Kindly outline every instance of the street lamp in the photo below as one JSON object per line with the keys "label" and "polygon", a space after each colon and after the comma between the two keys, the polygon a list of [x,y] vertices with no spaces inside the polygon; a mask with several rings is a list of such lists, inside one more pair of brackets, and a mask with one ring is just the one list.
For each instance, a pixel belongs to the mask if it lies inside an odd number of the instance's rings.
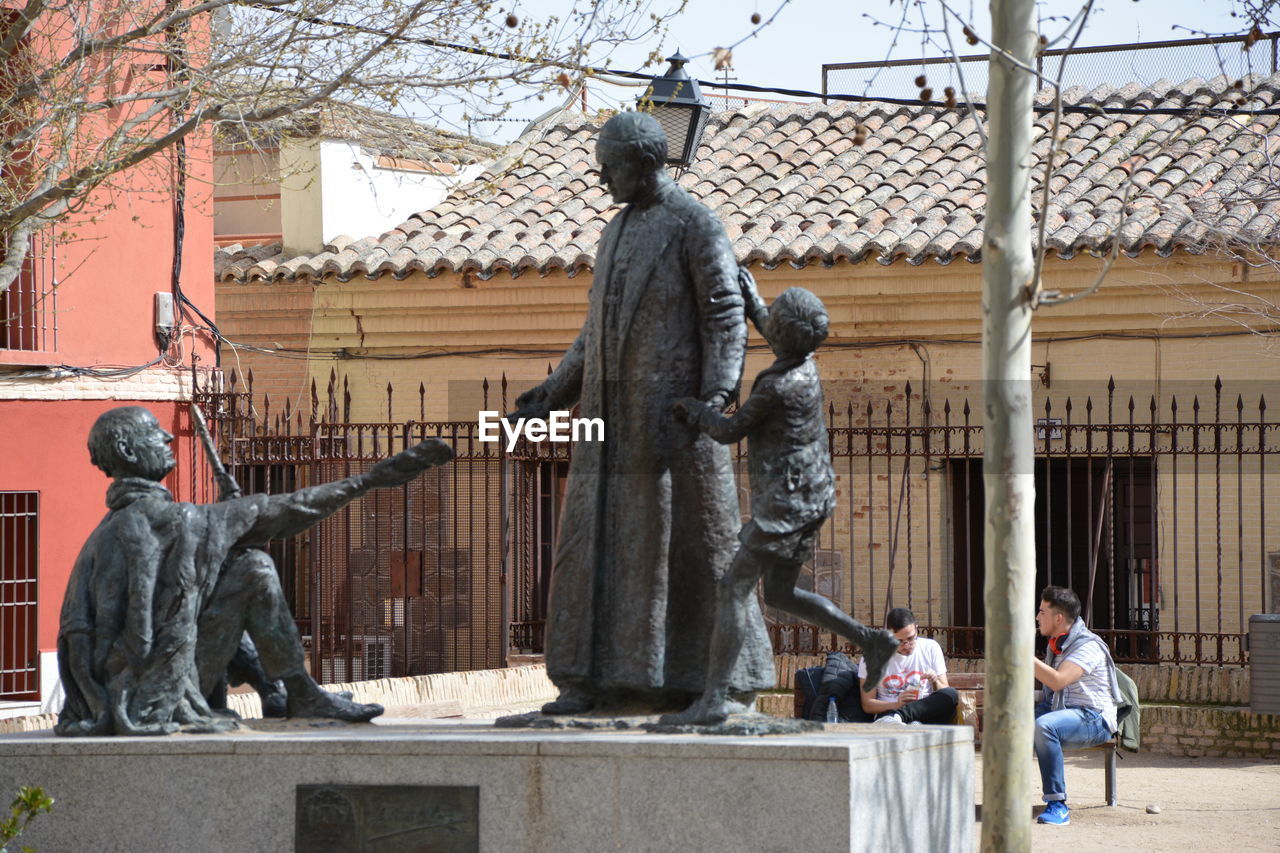
{"label": "street lamp", "polygon": [[640,108],[650,112],[663,128],[668,141],[667,164],[686,168],[692,161],[711,111],[710,105],[703,100],[697,81],[689,76],[683,67],[689,60],[678,51],[666,60],[671,63],[664,76],[654,76],[645,94],[639,100]]}

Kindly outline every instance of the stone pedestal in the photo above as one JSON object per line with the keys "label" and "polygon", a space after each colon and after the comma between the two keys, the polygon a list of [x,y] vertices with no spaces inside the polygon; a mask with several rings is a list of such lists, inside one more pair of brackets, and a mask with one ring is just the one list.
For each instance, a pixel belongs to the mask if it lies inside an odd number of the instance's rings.
{"label": "stone pedestal", "polygon": [[[255,730],[228,735],[151,738],[63,739],[42,731],[0,737],[0,792],[6,799],[18,785],[42,785],[56,801],[53,813],[37,819],[20,841],[48,851],[292,851],[300,801],[312,822],[340,835],[352,808],[361,813],[357,833],[385,836],[379,845],[345,842],[333,850],[477,850],[491,853],[595,851],[969,851],[974,837],[974,758],[968,727],[909,727],[885,732],[884,727],[840,725],[819,733],[768,737],[716,737],[617,731],[502,730],[472,722],[336,726],[256,721]],[[378,796],[351,799],[351,786],[429,786],[415,815],[371,808]],[[404,846],[393,845],[387,834],[399,833]],[[340,804],[326,812],[314,804]]]}

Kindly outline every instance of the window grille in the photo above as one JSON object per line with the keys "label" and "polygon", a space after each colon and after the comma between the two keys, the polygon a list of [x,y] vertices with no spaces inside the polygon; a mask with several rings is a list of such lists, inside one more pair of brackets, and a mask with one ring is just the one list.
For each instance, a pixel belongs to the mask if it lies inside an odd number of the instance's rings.
{"label": "window grille", "polygon": [[0,492],[0,700],[39,699],[39,684],[37,634],[37,562],[38,492]]}
{"label": "window grille", "polygon": [[39,351],[57,351],[57,292],[55,244],[51,228],[33,235],[19,275],[0,296],[0,350]]}

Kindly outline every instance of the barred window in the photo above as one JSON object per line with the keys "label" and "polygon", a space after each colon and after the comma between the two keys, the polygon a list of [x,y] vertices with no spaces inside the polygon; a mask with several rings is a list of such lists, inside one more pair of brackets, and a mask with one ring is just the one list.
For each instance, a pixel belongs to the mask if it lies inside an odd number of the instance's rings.
{"label": "barred window", "polygon": [[38,649],[37,644],[37,562],[38,492],[0,492],[0,700],[39,699]]}

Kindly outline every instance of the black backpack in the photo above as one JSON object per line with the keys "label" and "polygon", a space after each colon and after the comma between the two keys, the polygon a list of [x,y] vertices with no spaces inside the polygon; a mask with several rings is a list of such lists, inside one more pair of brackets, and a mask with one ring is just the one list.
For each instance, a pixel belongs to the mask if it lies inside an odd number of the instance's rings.
{"label": "black backpack", "polygon": [[803,718],[816,721],[825,721],[830,697],[834,696],[836,700],[838,717],[841,722],[868,722],[871,718],[862,708],[859,694],[860,682],[857,676],[857,670],[847,656],[838,652],[830,652],[827,657],[827,665],[810,667],[797,672],[795,678],[796,687],[802,692],[803,697],[801,714]]}

